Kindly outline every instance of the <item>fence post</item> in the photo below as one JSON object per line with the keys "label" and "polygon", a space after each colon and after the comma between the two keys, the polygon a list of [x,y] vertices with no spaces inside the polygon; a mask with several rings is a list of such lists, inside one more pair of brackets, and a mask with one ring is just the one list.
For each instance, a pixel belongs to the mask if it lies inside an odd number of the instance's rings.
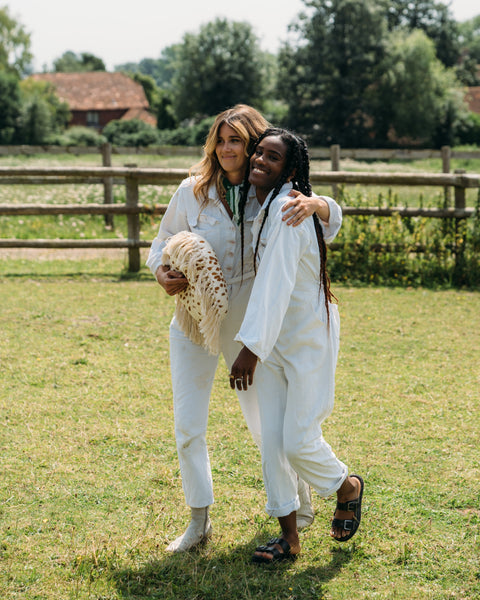
{"label": "fence post", "polygon": [[[466,219],[462,218],[455,218],[455,239],[454,244],[455,250],[455,259],[454,280],[457,285],[464,283],[464,254],[466,239]],[[464,187],[455,187],[454,189],[455,209],[465,209],[466,205],[466,191]],[[460,175],[467,172],[463,169],[456,169],[453,173]]]}
{"label": "fence post", "polygon": [[[335,144],[330,146],[331,166],[331,171],[340,171],[340,145]],[[338,186],[335,182],[332,186],[332,192],[333,198],[337,198]]]}
{"label": "fence post", "polygon": [[[139,244],[140,238],[140,222],[139,213],[131,213],[127,215],[127,219],[128,241],[138,245],[128,248],[129,263],[128,270],[131,272],[138,272],[140,269],[140,248]],[[126,177],[125,181],[126,191],[126,205],[129,207],[137,207],[138,205],[139,194],[138,187],[138,180],[133,177]]]}
{"label": "fence post", "polygon": [[[455,187],[455,209],[464,209],[466,206],[466,202],[465,197],[466,193],[464,187]],[[465,174],[467,170],[461,169],[457,169],[453,172],[456,174]]]}
{"label": "fence post", "polygon": [[[104,180],[104,204],[113,204],[113,178],[107,176]],[[107,142],[107,143],[102,144],[101,148],[102,160],[102,166],[107,167],[112,167],[111,154],[111,144]],[[104,217],[105,225],[109,227],[114,227],[114,222],[113,215],[107,214]]]}
{"label": "fence post", "polygon": [[[450,173],[451,150],[450,146],[442,146],[441,150],[442,166],[442,173]],[[444,208],[449,208],[451,201],[451,190],[448,186],[444,186]]]}

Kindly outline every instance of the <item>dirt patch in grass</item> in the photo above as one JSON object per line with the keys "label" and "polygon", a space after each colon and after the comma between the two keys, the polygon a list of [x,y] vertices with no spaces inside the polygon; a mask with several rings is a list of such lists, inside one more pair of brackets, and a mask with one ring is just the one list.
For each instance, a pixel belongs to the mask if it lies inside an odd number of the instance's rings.
{"label": "dirt patch in grass", "polygon": [[[70,249],[44,248],[0,248],[0,260],[14,259],[37,260],[91,260],[100,258],[123,259],[127,260],[128,250],[123,248],[74,248]],[[141,249],[141,257],[144,262],[148,255],[148,249]]]}

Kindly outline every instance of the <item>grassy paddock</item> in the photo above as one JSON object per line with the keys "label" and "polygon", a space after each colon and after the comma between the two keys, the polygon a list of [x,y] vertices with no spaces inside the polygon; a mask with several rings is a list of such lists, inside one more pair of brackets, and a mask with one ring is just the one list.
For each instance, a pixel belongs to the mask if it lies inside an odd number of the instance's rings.
{"label": "grassy paddock", "polygon": [[313,498],[317,514],[314,525],[301,535],[303,552],[297,563],[264,569],[249,563],[253,548],[278,531],[275,522],[265,515],[259,453],[250,439],[221,361],[214,387],[209,428],[209,441],[216,494],[212,513],[215,531],[212,543],[186,556],[168,556],[164,546],[182,531],[187,519],[174,444],[167,334],[173,304],[144,270],[134,279],[118,278],[123,263],[111,260],[85,263],[0,261],[1,326],[0,331],[1,480],[0,489],[0,598],[30,600],[120,600],[252,598],[299,599],[471,599],[480,597],[480,509],[480,466],[478,436],[480,293],[334,286],[341,305],[342,330],[335,411],[325,424],[325,435],[341,459],[366,479],[363,526],[353,541],[342,546],[330,540],[327,532],[335,501]]}

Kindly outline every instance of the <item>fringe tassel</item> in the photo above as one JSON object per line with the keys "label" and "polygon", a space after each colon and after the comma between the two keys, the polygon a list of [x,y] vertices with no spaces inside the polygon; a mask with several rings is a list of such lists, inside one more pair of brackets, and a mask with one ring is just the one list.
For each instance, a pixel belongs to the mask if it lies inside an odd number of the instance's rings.
{"label": "fringe tassel", "polygon": [[170,238],[163,252],[161,264],[168,265],[173,269],[183,273],[189,282],[187,289],[176,295],[176,306],[175,315],[181,329],[191,341],[202,346],[211,354],[218,354],[220,350],[220,326],[228,311],[228,293],[225,280],[214,251],[205,239],[198,235],[191,232],[180,232]]}

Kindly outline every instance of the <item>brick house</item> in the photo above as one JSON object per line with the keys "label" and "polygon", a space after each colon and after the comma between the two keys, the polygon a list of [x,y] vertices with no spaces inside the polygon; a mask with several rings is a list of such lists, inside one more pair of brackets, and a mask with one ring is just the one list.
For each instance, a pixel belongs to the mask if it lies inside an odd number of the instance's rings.
{"label": "brick house", "polygon": [[47,73],[35,74],[31,76],[33,80],[50,82],[55,88],[59,98],[68,104],[71,114],[70,126],[88,126],[100,132],[109,121],[139,119],[151,125],[156,127],[156,119],[149,111],[149,104],[142,86],[123,73],[117,72],[80,72],[78,73]]}
{"label": "brick house", "polygon": [[473,86],[468,88],[467,89],[465,99],[467,103],[468,107],[470,111],[475,113],[480,114],[480,86]]}

